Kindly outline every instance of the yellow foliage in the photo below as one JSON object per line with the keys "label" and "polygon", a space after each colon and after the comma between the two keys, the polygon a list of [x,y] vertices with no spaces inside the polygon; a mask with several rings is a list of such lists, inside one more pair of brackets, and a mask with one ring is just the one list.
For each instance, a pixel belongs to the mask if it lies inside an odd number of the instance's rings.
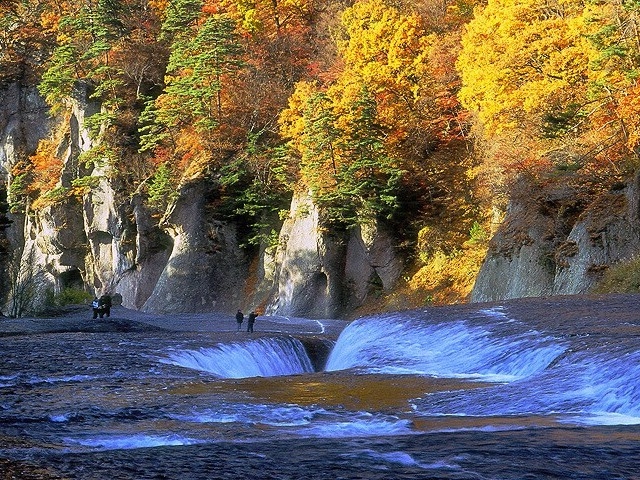
{"label": "yellow foliage", "polygon": [[415,14],[405,14],[381,0],[362,0],[357,2],[343,13],[342,18],[346,38],[338,43],[338,49],[345,65],[344,70],[329,92],[330,97],[337,99],[338,110],[347,113],[364,85],[375,95],[378,103],[378,119],[381,124],[393,129],[402,130],[403,120],[410,120],[413,116],[411,110],[425,93],[425,87],[429,86],[427,65],[433,38],[424,31],[420,17]]}
{"label": "yellow foliage", "polygon": [[39,144],[36,153],[29,158],[33,167],[33,173],[34,177],[33,188],[43,193],[53,189],[59,180],[63,165],[61,160],[56,156],[57,146],[57,142],[53,140],[42,140]]}
{"label": "yellow foliage", "polygon": [[490,0],[485,8],[479,11],[468,25],[462,40],[462,47],[457,63],[464,84],[459,95],[462,105],[477,112],[489,132],[499,132],[519,125],[524,116],[539,113],[551,105],[562,104],[574,98],[585,96],[589,62],[594,56],[594,47],[587,37],[598,28],[590,21],[591,15],[584,15],[584,2],[576,0],[559,1],[554,8],[544,2],[533,0]]}
{"label": "yellow foliage", "polygon": [[242,29],[250,34],[261,34],[272,35],[283,29],[290,27],[294,28],[306,23],[306,18],[314,7],[314,3],[309,0],[219,0],[213,3],[222,11],[229,13],[238,23]]}
{"label": "yellow foliage", "polygon": [[631,150],[635,150],[640,143],[640,85],[635,85],[627,91],[621,99],[617,107],[617,112],[620,117],[625,119],[627,131],[627,147]]}
{"label": "yellow foliage", "polygon": [[160,17],[164,17],[167,7],[169,3],[169,0],[147,0],[148,2],[149,7],[157,13]]}
{"label": "yellow foliage", "polygon": [[424,302],[439,305],[466,302],[469,297],[488,247],[484,244],[468,244],[462,249],[448,255],[441,251],[437,251],[427,258],[425,265],[408,281],[408,288],[412,297],[422,298]]}
{"label": "yellow foliage", "polygon": [[320,90],[315,82],[300,82],[296,84],[293,94],[288,98],[288,107],[281,112],[278,119],[280,130],[282,137],[291,139],[292,144],[298,151],[302,151],[301,144],[305,127],[304,113],[307,106],[307,103],[312,96]]}

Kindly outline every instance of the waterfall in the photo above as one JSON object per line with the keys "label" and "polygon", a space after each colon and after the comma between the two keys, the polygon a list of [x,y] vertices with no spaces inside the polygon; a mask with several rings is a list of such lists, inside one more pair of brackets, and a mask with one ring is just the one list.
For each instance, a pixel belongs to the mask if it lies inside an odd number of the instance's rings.
{"label": "waterfall", "polygon": [[565,350],[565,346],[532,331],[509,335],[496,334],[483,327],[470,325],[463,321],[457,321],[439,324],[432,324],[397,314],[360,320],[349,325],[341,334],[327,362],[326,370],[340,370],[358,368],[370,373],[407,374],[429,375],[448,378],[462,377],[493,381],[511,381],[529,376],[545,368]]}
{"label": "waterfall", "polygon": [[161,362],[211,373],[221,378],[271,377],[313,372],[313,368],[304,346],[299,340],[289,337],[278,337],[276,338],[264,338],[247,342],[228,344],[220,344],[210,348],[202,348],[198,350],[180,350],[172,352]]}
{"label": "waterfall", "polygon": [[558,414],[571,415],[570,419],[582,423],[605,424],[640,424],[640,351],[615,351],[609,344],[601,348],[574,351],[569,352],[548,368],[528,378],[488,389],[471,390],[462,394],[454,392],[433,395],[428,402],[417,400],[417,410],[424,414],[481,416],[537,414],[542,415]]}
{"label": "waterfall", "polygon": [[[432,393],[426,399],[415,399],[414,409],[424,415],[460,415],[483,416],[536,414],[551,415],[559,413],[579,418],[581,422],[606,423],[640,423],[640,352],[634,343],[621,338],[619,343],[601,342],[595,339],[590,344],[583,336],[557,337],[539,331],[524,323],[490,312],[482,312],[482,317],[446,321],[421,317],[419,313],[398,313],[362,319],[352,323],[344,329],[330,353],[325,371],[356,370],[363,373],[424,375],[442,378],[471,379],[495,383],[486,388]],[[221,378],[284,376],[315,371],[305,346],[294,337],[271,337],[195,350],[173,350],[162,362],[210,373]]]}

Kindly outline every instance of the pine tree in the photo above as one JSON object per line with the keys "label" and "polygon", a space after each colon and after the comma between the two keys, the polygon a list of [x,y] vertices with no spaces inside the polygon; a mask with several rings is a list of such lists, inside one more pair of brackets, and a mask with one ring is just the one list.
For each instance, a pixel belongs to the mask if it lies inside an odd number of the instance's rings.
{"label": "pine tree", "polygon": [[383,141],[384,133],[382,129],[377,123],[377,107],[375,99],[367,88],[363,87],[357,100],[352,107],[352,118],[350,132],[342,141],[341,147],[345,158],[338,174],[338,187],[339,197],[355,206],[356,217],[383,218],[390,219],[397,207],[397,196],[400,182],[403,172],[386,152]]}

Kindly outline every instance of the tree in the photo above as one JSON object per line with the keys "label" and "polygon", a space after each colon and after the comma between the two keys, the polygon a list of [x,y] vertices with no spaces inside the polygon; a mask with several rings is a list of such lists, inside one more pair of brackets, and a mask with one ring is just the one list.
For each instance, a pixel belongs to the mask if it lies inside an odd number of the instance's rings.
{"label": "tree", "polygon": [[317,92],[307,99],[303,114],[304,124],[304,133],[301,137],[301,173],[304,180],[319,197],[336,187],[338,180],[338,157],[340,153],[337,150],[340,134],[336,126],[337,119],[333,111],[333,102],[325,92]]}
{"label": "tree", "polygon": [[119,99],[117,90],[123,83],[122,72],[118,65],[111,62],[114,49],[118,47],[118,42],[129,33],[125,28],[122,18],[129,14],[126,3],[122,0],[87,0],[76,12],[67,12],[60,20],[58,26],[58,45],[48,63],[48,67],[42,77],[39,88],[49,104],[58,109],[63,108],[66,100],[72,96],[73,89],[77,81],[82,80],[91,84],[94,89],[93,97],[102,99],[106,106],[116,110]]}
{"label": "tree", "polygon": [[363,85],[375,96],[378,107],[378,122],[389,130],[389,139],[397,141],[403,140],[412,123],[421,123],[419,104],[428,93],[430,82],[427,67],[427,61],[431,46],[431,38],[423,27],[420,17],[413,13],[406,14],[381,0],[360,0],[343,12],[342,19],[344,38],[338,42],[338,50],[345,66],[343,71],[331,89],[342,91],[329,94],[335,98],[340,98],[343,112],[347,115],[352,104],[357,101]]}
{"label": "tree", "polygon": [[298,28],[301,24],[308,23],[320,6],[318,0],[234,0],[229,3],[231,7],[229,12],[238,20],[240,28],[253,35],[261,36],[264,34],[277,36],[283,34],[286,30]]}
{"label": "tree", "polygon": [[530,123],[528,118],[541,116],[545,110],[585,97],[585,85],[591,53],[591,46],[586,36],[593,32],[583,15],[583,1],[566,1],[553,5],[532,0],[513,2],[501,0],[490,0],[469,24],[462,41],[463,48],[457,61],[463,82],[460,98],[464,106],[477,112],[486,129],[490,132],[496,132]]}
{"label": "tree", "polygon": [[[397,198],[402,170],[387,152],[384,143],[385,131],[377,122],[377,104],[368,89],[364,86],[346,116],[339,114],[341,104],[325,92],[315,91],[311,85],[302,83],[290,104],[290,109],[280,118],[284,133],[293,137],[289,147],[300,155],[300,171],[302,180],[310,189],[316,201],[323,207],[328,223],[341,228],[349,228],[366,219],[378,218],[389,220],[398,205]],[[297,109],[303,120],[299,123],[293,114]],[[306,95],[303,105],[298,104],[298,98]]]}
{"label": "tree", "polygon": [[384,145],[384,131],[377,122],[377,103],[367,88],[363,88],[358,99],[353,106],[353,121],[347,137],[343,139],[342,155],[348,159],[342,164],[338,176],[339,182],[340,202],[348,202],[355,204],[356,216],[370,218],[391,219],[397,208],[400,180],[404,172],[398,165],[398,161],[392,158],[386,151]]}
{"label": "tree", "polygon": [[32,309],[39,284],[39,277],[37,274],[35,260],[35,253],[32,247],[28,254],[23,254],[21,256],[19,251],[15,252],[9,263],[8,274],[9,291],[8,298],[8,316],[12,318],[19,318]]}
{"label": "tree", "polygon": [[35,83],[41,70],[42,58],[48,56],[51,50],[55,45],[55,33],[47,11],[48,5],[46,0],[5,0],[0,3],[0,82],[19,80]]}
{"label": "tree", "polygon": [[[223,104],[222,95],[225,79],[243,66],[241,57],[242,49],[232,20],[226,15],[214,15],[205,19],[191,37],[184,32],[180,34],[175,33],[165,79],[166,87],[163,93],[148,105],[146,117],[152,121],[145,127],[145,134],[142,138],[142,150],[153,149],[170,140],[172,149],[176,150],[183,133],[201,135],[204,142],[211,139],[223,120]],[[199,153],[187,148],[182,154],[196,155]]]}

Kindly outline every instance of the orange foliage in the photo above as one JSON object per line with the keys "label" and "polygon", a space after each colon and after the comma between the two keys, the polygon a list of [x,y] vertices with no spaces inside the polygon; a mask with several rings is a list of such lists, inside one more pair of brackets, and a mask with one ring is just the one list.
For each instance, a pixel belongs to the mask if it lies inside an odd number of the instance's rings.
{"label": "orange foliage", "polygon": [[487,246],[483,244],[465,246],[463,250],[457,251],[447,255],[438,251],[428,258],[425,263],[411,279],[408,284],[408,288],[413,298],[421,298],[424,304],[440,305],[461,303],[468,301],[478,273],[486,254]]}
{"label": "orange foliage", "polygon": [[640,146],[640,85],[636,84],[626,91],[619,101],[616,111],[617,115],[625,121],[626,135],[627,135],[626,142],[628,148],[632,151],[637,151]]}
{"label": "orange foliage", "polygon": [[50,140],[42,140],[39,144],[36,153],[30,159],[33,169],[33,175],[34,179],[33,188],[42,192],[50,191],[55,187],[59,180],[63,165],[62,161],[56,156],[57,142]]}

